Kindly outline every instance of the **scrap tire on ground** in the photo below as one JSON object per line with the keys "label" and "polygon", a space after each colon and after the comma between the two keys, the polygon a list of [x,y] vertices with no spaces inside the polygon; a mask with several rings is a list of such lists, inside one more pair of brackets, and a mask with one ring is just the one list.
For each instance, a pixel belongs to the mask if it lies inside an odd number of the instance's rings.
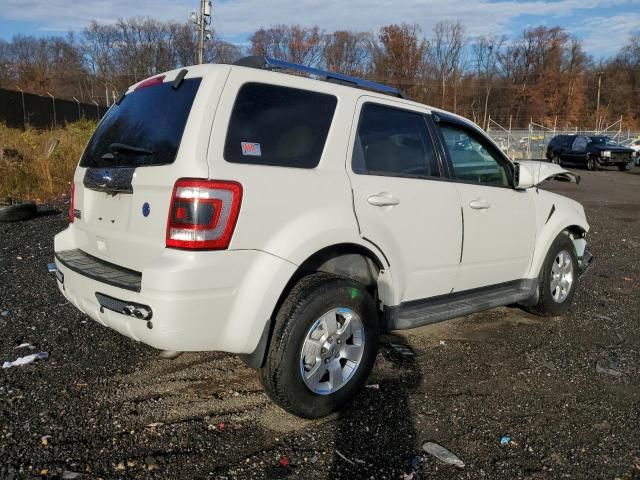
{"label": "scrap tire on ground", "polygon": [[27,220],[33,218],[37,215],[37,207],[34,201],[26,201],[22,202],[18,201],[13,203],[0,203],[0,222],[11,222]]}
{"label": "scrap tire on ground", "polygon": [[[276,315],[273,333],[264,366],[260,370],[260,379],[269,397],[282,408],[295,415],[305,418],[320,418],[339,410],[349,402],[366,381],[377,355],[379,340],[379,326],[378,313],[373,299],[362,285],[352,280],[325,273],[315,273],[301,279],[290,291]],[[335,355],[335,362],[341,362],[338,343],[343,348],[354,347],[358,342],[361,350],[360,358],[346,380],[341,372],[339,377],[343,382],[340,387],[319,393],[307,386],[308,378],[303,378],[305,372],[311,377],[316,366],[320,367],[316,387],[326,378],[327,385],[331,385],[330,368],[333,358],[325,360],[323,356]],[[307,363],[304,354],[307,343],[316,331],[318,338],[312,343],[325,345],[329,350],[316,348],[310,358],[316,356],[317,360],[306,370]],[[324,318],[328,322],[333,312],[333,320],[339,327],[333,335],[330,329],[325,333],[321,323]],[[353,313],[347,330],[345,319],[340,328],[340,311]],[[340,334],[341,329],[359,333],[349,338],[347,334]]]}
{"label": "scrap tire on ground", "polygon": [[[573,242],[565,232],[561,232],[553,242],[545,258],[538,281],[539,295],[538,304],[527,308],[530,312],[541,316],[553,316],[560,315],[566,312],[570,306],[575,293],[579,267],[578,260]],[[569,287],[566,291],[566,293],[562,293],[562,285],[567,285],[558,280],[557,287],[560,291],[554,290],[553,277],[557,269],[558,275],[564,277],[569,270],[571,278]],[[564,263],[558,263],[558,257],[563,253]],[[555,294],[559,295],[558,299],[554,299]],[[561,266],[566,265],[564,269]]]}

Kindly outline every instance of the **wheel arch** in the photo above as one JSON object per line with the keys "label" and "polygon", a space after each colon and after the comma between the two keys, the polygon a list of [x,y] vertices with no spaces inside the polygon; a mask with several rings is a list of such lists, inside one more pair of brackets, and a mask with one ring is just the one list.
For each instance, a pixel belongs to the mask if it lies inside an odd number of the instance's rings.
{"label": "wheel arch", "polygon": [[[253,353],[239,356],[247,365],[253,368],[259,368],[263,366],[272,336],[275,316],[292,288],[305,276],[318,272],[323,272],[354,280],[362,284],[377,302],[379,295],[379,286],[380,276],[386,272],[386,259],[375,253],[369,248],[363,245],[352,243],[341,243],[327,246],[309,255],[299,266],[291,277],[282,291],[269,318],[258,344]],[[382,287],[381,290],[388,291]]]}
{"label": "wheel arch", "polygon": [[590,226],[584,222],[569,221],[565,219],[564,221],[560,220],[555,222],[551,225],[547,224],[540,234],[534,253],[530,273],[530,278],[537,278],[542,268],[547,253],[553,242],[561,233],[566,232],[571,239],[576,249],[576,255],[580,258],[584,252],[586,245],[585,238]]}

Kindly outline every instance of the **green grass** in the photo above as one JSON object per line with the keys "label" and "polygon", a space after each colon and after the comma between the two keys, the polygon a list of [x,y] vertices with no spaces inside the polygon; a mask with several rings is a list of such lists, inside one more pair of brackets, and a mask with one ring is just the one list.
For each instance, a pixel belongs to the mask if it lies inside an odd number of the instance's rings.
{"label": "green grass", "polygon": [[[28,199],[43,202],[59,198],[68,193],[75,169],[84,148],[96,127],[96,122],[86,120],[68,124],[63,128],[47,130],[28,129],[24,131],[17,129],[12,129],[0,124],[0,151],[6,154],[0,156],[0,202],[9,197],[16,199]],[[48,146],[52,140],[60,141],[51,153],[47,155]]]}

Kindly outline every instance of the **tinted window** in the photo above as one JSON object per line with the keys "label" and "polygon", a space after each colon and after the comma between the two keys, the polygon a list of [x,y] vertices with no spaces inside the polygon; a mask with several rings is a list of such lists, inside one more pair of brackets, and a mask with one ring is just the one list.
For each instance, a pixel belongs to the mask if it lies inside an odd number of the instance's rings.
{"label": "tinted window", "polygon": [[507,169],[502,160],[493,154],[488,144],[476,134],[463,128],[453,125],[441,123],[440,127],[451,159],[455,177],[460,180],[489,185],[505,187],[509,186]]}
{"label": "tinted window", "polygon": [[[88,144],[80,163],[84,167],[133,167],[170,164],[174,161],[180,144],[193,101],[201,81],[197,78],[184,80],[179,89],[173,89],[172,82],[157,84],[141,88],[126,95],[119,104],[111,107],[100,123],[96,131]],[[134,149],[122,148],[123,144]]]}
{"label": "tinted window", "polygon": [[242,86],[235,101],[225,142],[224,157],[228,162],[302,168],[315,168],[319,163],[337,103],[336,97],[320,93],[266,84],[250,83]]}
{"label": "tinted window", "polygon": [[587,147],[588,141],[587,137],[581,136],[576,138],[573,144],[572,149],[574,151],[585,151]]}
{"label": "tinted window", "polygon": [[440,174],[433,146],[424,118],[421,114],[384,106],[368,103],[363,106],[360,117],[353,155],[353,169],[355,173],[410,176],[439,176]]}

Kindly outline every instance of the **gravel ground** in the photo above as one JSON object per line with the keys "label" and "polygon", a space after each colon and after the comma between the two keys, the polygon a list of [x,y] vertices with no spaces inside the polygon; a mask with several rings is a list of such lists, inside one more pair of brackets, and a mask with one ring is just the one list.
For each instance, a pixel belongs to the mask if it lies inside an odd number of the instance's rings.
{"label": "gravel ground", "polygon": [[[379,387],[364,389],[350,409],[322,421],[304,421],[287,415],[267,401],[255,373],[234,356],[218,353],[188,353],[174,360],[158,359],[158,352],[97,325],[64,301],[46,267],[52,259],[52,236],[67,225],[64,214],[49,214],[21,224],[0,224],[0,310],[9,309],[9,315],[0,316],[0,362],[38,351],[50,352],[49,360],[0,371],[0,479],[27,478],[352,478],[621,478],[640,478],[640,298],[640,168],[632,172],[584,172],[582,185],[548,185],[584,203],[592,229],[590,241],[598,263],[581,281],[571,311],[561,318],[539,318],[516,308],[501,308],[385,338],[370,383]],[[456,453],[466,464],[464,470],[440,463],[419,449],[424,441],[435,441]],[[387,345],[392,341],[407,344],[416,352],[415,358],[402,359]],[[600,374],[597,362],[616,371]],[[509,435],[513,443],[501,447],[500,438]],[[14,348],[27,341],[36,350]]]}

